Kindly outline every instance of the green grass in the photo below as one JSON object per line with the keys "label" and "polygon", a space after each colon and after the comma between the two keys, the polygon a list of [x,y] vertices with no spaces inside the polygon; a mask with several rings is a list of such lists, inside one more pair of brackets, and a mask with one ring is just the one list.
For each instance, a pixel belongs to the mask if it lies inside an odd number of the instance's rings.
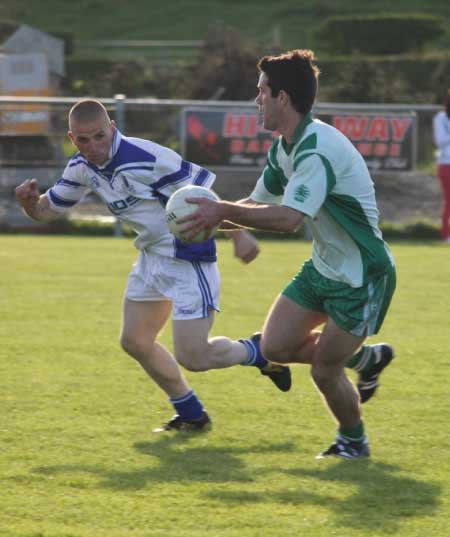
{"label": "green grass", "polygon": [[[0,236],[0,305],[2,313],[0,325],[0,533],[1,537],[267,537],[302,536],[315,537],[446,536],[450,517],[449,408],[448,399],[450,291],[448,264],[450,249],[439,243],[399,243],[392,245],[398,264],[398,290],[380,337],[396,346],[398,357],[384,375],[381,391],[364,409],[373,455],[370,462],[315,461],[314,456],[332,440],[335,426],[309,378],[307,367],[294,368],[294,389],[286,395],[276,391],[250,367],[186,374],[214,418],[215,426],[208,435],[153,436],[149,431],[172,415],[165,397],[118,347],[121,299],[125,280],[135,255],[130,239],[29,236]],[[261,257],[250,266],[243,266],[231,256],[230,244],[220,241],[223,286],[222,310],[213,333],[239,337],[248,335],[261,326],[272,300],[309,254],[310,245],[303,242],[263,242]],[[161,338],[170,347],[169,327]]]}
{"label": "green grass", "polygon": [[[52,32],[72,32],[77,39],[205,39],[209,21],[220,20],[249,36],[271,41],[275,27],[280,34],[284,46],[297,47],[311,46],[311,29],[328,16],[343,14],[365,14],[385,12],[422,12],[450,16],[449,0],[429,0],[425,3],[419,0],[375,0],[360,2],[353,0],[305,0],[300,3],[296,0],[284,0],[280,3],[269,0],[174,0],[164,3],[153,0],[131,0],[124,2],[105,0],[80,0],[76,2],[65,0],[2,0],[0,8],[0,19],[12,19]],[[439,44],[444,49],[448,46],[449,36]]]}

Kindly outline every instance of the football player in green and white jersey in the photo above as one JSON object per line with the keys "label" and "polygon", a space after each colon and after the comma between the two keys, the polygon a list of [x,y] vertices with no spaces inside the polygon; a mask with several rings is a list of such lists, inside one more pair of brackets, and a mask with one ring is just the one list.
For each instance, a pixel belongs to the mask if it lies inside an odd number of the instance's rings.
{"label": "football player in green and white jersey", "polygon": [[[379,375],[395,356],[392,347],[386,344],[364,345],[365,338],[379,332],[395,288],[395,270],[393,258],[378,227],[378,212],[373,183],[363,158],[347,138],[335,128],[311,117],[311,110],[316,96],[319,71],[314,62],[313,51],[295,50],[278,56],[265,56],[258,63],[259,74],[257,102],[266,129],[281,133],[270,148],[266,166],[253,191],[247,199],[234,202],[191,199],[200,206],[194,215],[181,219],[192,234],[222,222],[222,227],[237,226],[284,232],[295,231],[303,222],[308,226],[314,239],[312,256],[276,300],[267,317],[260,343],[262,354],[269,360],[280,363],[298,362],[310,364],[312,377],[338,424],[337,436],[331,446],[318,456],[335,455],[346,459],[369,456],[369,447],[362,420],[360,403],[371,399],[379,384]],[[358,371],[357,391],[345,373],[345,366]]]}

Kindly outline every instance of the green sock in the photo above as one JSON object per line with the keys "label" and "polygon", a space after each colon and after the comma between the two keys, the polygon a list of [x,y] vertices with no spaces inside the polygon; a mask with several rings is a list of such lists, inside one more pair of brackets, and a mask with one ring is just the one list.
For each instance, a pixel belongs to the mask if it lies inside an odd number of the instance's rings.
{"label": "green sock", "polygon": [[362,420],[356,427],[350,428],[339,427],[338,432],[339,436],[346,440],[354,441],[359,442],[363,441],[365,437],[364,428]]}
{"label": "green sock", "polygon": [[352,356],[346,364],[345,367],[360,372],[373,366],[376,357],[374,352],[372,352],[372,347],[368,345],[364,345],[356,354]]}

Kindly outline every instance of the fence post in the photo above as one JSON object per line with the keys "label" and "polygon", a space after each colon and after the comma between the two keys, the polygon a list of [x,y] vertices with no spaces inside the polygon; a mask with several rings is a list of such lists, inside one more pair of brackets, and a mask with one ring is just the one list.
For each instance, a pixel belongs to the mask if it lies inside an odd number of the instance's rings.
{"label": "fence post", "polygon": [[[117,127],[119,131],[124,132],[125,128],[125,101],[126,97],[123,93],[114,95],[115,105],[115,119]],[[121,222],[116,217],[114,228],[114,237],[123,237],[123,227]]]}
{"label": "fence post", "polygon": [[115,105],[115,120],[118,128],[122,133],[125,129],[125,110],[126,106],[125,101],[126,97],[123,93],[114,95]]}

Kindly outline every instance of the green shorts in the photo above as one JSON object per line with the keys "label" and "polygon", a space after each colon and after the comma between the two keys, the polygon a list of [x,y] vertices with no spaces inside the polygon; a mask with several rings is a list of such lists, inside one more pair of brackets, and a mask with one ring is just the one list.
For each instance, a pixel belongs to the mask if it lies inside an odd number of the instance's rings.
{"label": "green shorts", "polygon": [[312,260],[308,260],[303,266],[301,270],[284,290],[282,294],[286,296],[298,304],[308,309],[325,313],[343,330],[357,336],[368,336],[378,333],[382,324],[392,298],[396,284],[395,268],[391,265],[386,272],[371,280],[365,286],[354,288],[345,283],[332,280],[323,276],[315,269]]}

